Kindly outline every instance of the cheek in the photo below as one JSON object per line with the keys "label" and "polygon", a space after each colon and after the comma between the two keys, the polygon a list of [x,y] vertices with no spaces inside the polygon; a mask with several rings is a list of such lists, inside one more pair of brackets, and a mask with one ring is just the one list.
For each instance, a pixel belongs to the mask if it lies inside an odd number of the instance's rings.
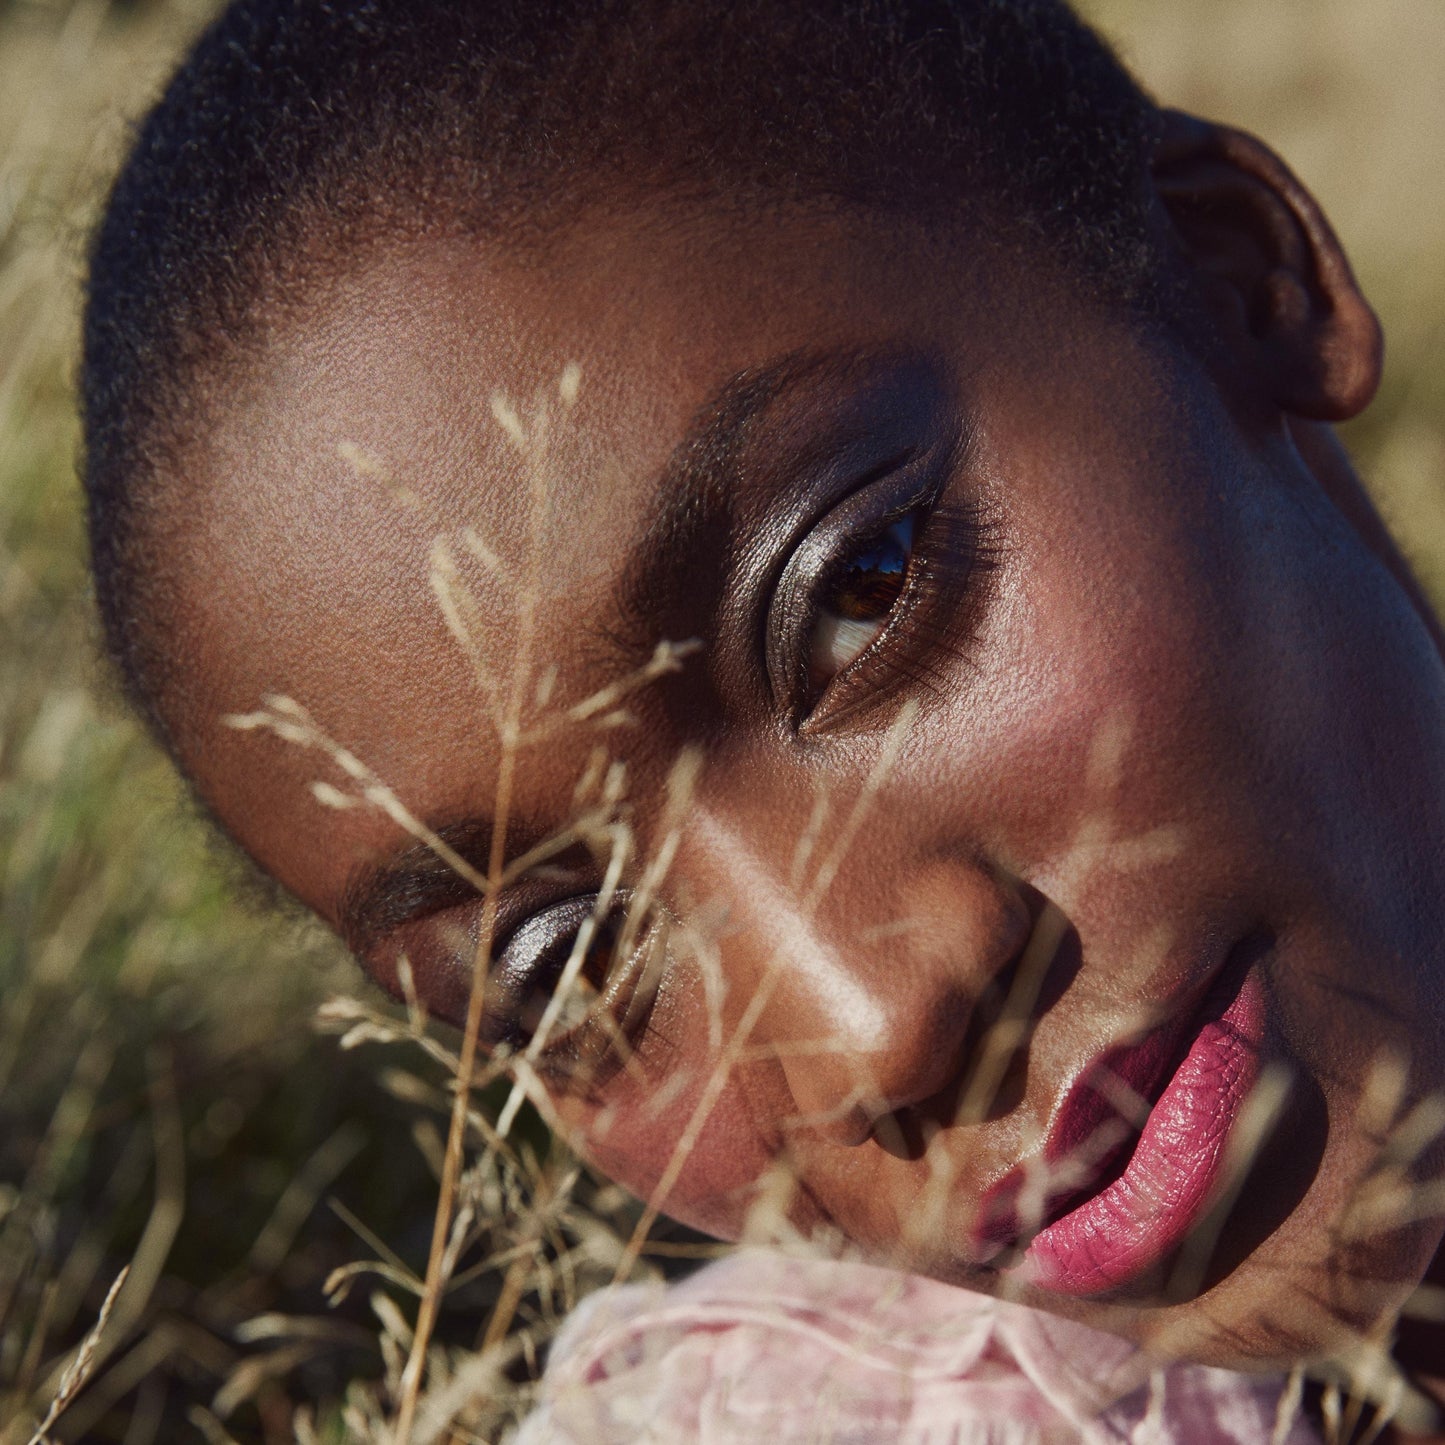
{"label": "cheek", "polygon": [[570,1127],[569,1141],[611,1179],[680,1222],[726,1240],[740,1237],[757,1185],[775,1155],[749,1104],[749,1095],[736,1071],[718,1093],[710,1084],[711,1075],[705,1067],[671,1069],[663,1082],[647,1090],[630,1082],[614,1086],[601,1106],[560,1100],[557,1110]]}
{"label": "cheek", "polygon": [[1001,601],[982,669],[959,681],[964,715],[937,719],[955,735],[929,748],[952,775],[965,768],[970,810],[984,820],[998,858],[1041,884],[1072,879],[1083,863],[1102,864],[1121,843],[1132,853],[1179,853],[1181,829],[1204,829],[1227,797],[1236,797],[1242,715],[1231,703],[1239,682],[1217,638],[1229,621],[1186,555],[1134,557],[1130,576],[1106,555],[1091,569],[1082,558],[1052,556],[1045,547],[1036,558],[1023,557]]}
{"label": "cheek", "polygon": [[1127,351],[1057,377],[1051,417],[1040,417],[1037,397],[1006,393],[980,449],[980,467],[999,498],[1003,544],[994,605],[977,665],[961,681],[965,694],[977,699],[967,723],[981,757],[996,759],[995,816],[1027,819],[1040,834],[1051,819],[1057,845],[1099,799],[1125,782],[1141,819],[1157,822],[1163,794],[1229,758],[1238,726],[1232,700],[1245,686],[1236,647],[1248,624],[1253,542],[1244,521],[1247,457],[1214,457],[1183,397],[1165,391],[1153,359]]}

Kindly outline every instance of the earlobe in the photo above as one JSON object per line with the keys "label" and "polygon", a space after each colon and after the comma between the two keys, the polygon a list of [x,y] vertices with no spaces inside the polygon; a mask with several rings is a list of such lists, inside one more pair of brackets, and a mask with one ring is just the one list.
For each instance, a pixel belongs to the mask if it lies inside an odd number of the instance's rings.
{"label": "earlobe", "polygon": [[1288,415],[1333,422],[1353,417],[1369,403],[1380,381],[1383,342],[1379,322],[1361,293],[1340,244],[1318,204],[1278,156],[1254,136],[1174,111],[1163,111],[1163,132],[1154,156],[1153,181],[1174,238],[1229,344],[1245,351],[1275,404]]}

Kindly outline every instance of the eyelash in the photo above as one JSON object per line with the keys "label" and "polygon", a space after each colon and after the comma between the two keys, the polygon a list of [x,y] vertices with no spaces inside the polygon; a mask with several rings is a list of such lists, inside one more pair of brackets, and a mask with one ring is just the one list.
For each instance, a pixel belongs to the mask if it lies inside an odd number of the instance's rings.
{"label": "eyelash", "polygon": [[[610,961],[594,984],[585,957],[573,978],[574,991],[586,979],[594,989],[581,1019],[567,1027],[564,1013],[552,1022],[547,1041],[532,1061],[539,1075],[579,1096],[598,1091],[636,1056],[653,1030],[651,1019],[660,982],[649,960],[662,958],[661,920],[651,916],[633,927],[627,955]],[[491,1050],[526,1051],[558,988],[583,926],[592,918],[597,930],[588,946],[612,947],[627,936],[627,899],[619,896],[609,913],[598,918],[596,896],[580,896],[555,903],[524,921],[496,948],[481,1041]],[[527,934],[546,929],[549,935],[534,947],[526,946]],[[526,958],[508,957],[521,948]]]}
{"label": "eyelash", "polygon": [[[967,657],[977,624],[982,598],[981,580],[998,563],[999,551],[995,525],[976,501],[958,497],[942,486],[853,530],[839,544],[812,584],[803,623],[804,636],[811,640],[825,611],[822,601],[852,557],[903,519],[913,517],[912,540],[900,592],[882,620],[878,632],[859,653],[821,686],[803,689],[794,725],[809,732],[836,721],[905,685],[938,693],[946,680],[948,663]],[[946,605],[962,599],[964,607]]]}
{"label": "eyelash", "polygon": [[[803,638],[812,638],[824,610],[823,601],[855,555],[904,520],[913,520],[901,590],[882,618],[877,635],[820,687],[794,687],[795,727],[810,731],[854,712],[903,685],[940,693],[947,680],[947,662],[967,656],[976,628],[985,590],[978,583],[1000,558],[994,522],[977,502],[949,494],[956,491],[938,483],[914,487],[900,504],[883,506],[839,538],[808,585],[800,626]],[[663,947],[656,939],[658,919],[635,928],[629,956],[609,965],[583,1020],[560,1031],[554,1021],[550,1038],[533,1061],[539,1073],[562,1089],[584,1096],[596,1094],[653,1039],[663,1039],[652,1018],[661,984],[642,956]],[[596,917],[596,896],[581,896],[555,903],[524,921],[496,950],[482,1041],[491,1049],[526,1050],[534,1037],[526,1022],[527,1003],[545,989],[539,1013],[554,994],[585,920]],[[492,1003],[509,971],[508,956],[530,930],[543,928],[559,910],[570,910],[572,927],[555,927],[515,972],[512,1005],[495,1008]],[[911,470],[907,456],[883,475],[871,477],[839,505],[844,507],[878,486],[899,497],[898,473]],[[621,896],[599,926],[614,928],[625,915],[627,900]],[[795,558],[830,519],[824,517],[795,549]],[[467,951],[447,947],[452,963]]]}

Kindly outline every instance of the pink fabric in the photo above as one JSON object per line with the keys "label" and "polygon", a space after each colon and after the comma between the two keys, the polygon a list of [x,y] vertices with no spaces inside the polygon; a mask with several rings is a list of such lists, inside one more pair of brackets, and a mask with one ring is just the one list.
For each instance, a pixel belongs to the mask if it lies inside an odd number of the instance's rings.
{"label": "pink fabric", "polygon": [[1317,1445],[1318,1435],[1300,1418],[1278,1419],[1283,1381],[1184,1364],[1158,1367],[1128,1342],[1043,1313],[930,1281],[853,1263],[799,1259],[762,1251],[744,1251],[711,1265],[675,1287],[631,1286],[592,1296],[573,1313],[556,1341],[537,1410],[524,1423],[516,1445],[802,1445],[1117,1445]]}

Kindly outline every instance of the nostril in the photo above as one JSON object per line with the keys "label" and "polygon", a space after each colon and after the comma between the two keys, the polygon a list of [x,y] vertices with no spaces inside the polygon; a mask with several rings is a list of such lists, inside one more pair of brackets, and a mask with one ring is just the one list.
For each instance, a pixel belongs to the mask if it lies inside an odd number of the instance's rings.
{"label": "nostril", "polygon": [[[903,1159],[916,1160],[939,1129],[991,1122],[1014,1110],[1022,1100],[1026,1087],[1032,1038],[1039,1019],[1060,1000],[1081,963],[1081,949],[1076,931],[1057,907],[1039,895],[1029,928],[1018,938],[1013,956],[983,975],[983,986],[967,1001],[960,1000],[956,1015],[967,1020],[961,1036],[939,1041],[951,1062],[945,1073],[933,1075],[934,1087],[924,1092],[892,1094],[891,1121],[881,1132],[875,1120],[874,1136],[886,1151]],[[927,1070],[913,1074],[914,1084],[927,1077]]]}
{"label": "nostril", "polygon": [[[978,865],[954,860],[921,866],[897,895],[901,910],[896,924],[859,933],[814,952],[815,960],[825,954],[830,968],[794,969],[776,995],[768,1020],[777,1059],[796,1109],[788,1129],[830,1143],[855,1146],[871,1141],[902,1161],[918,1161],[939,1129],[958,1122],[964,1086],[975,1073],[980,1031],[1018,1002],[1017,977],[1041,933],[1035,912],[1017,884],[1011,887]],[[1015,1075],[1011,1050],[996,1079],[988,1079],[988,1109],[1007,1097]],[[1032,980],[1024,1012],[1038,1000],[1040,980]]]}
{"label": "nostril", "polygon": [[1041,896],[1031,930],[1015,958],[995,976],[975,1006],[966,1046],[966,1062],[957,1098],[952,1101],[952,1123],[979,1123],[995,1119],[1017,1107],[1025,1088],[1030,1047],[1039,1020],[1060,1000],[1081,964],[1082,952],[1076,929],[1053,903]]}
{"label": "nostril", "polygon": [[930,1143],[941,1127],[936,1120],[922,1116],[911,1108],[901,1108],[882,1115],[873,1121],[872,1136],[884,1151],[905,1162],[915,1162],[924,1156]]}

